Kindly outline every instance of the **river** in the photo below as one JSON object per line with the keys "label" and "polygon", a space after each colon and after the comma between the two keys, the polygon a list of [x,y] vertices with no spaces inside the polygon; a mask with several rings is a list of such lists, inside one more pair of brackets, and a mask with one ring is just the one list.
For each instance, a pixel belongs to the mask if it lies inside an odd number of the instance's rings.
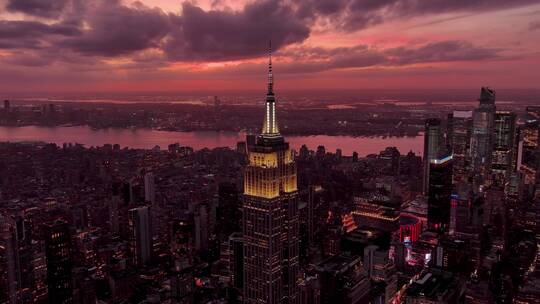
{"label": "river", "polygon": [[[118,144],[123,147],[150,149],[157,145],[162,149],[167,149],[168,145],[177,142],[184,146],[190,146],[197,150],[205,148],[228,147],[234,148],[237,142],[245,140],[245,134],[233,132],[204,131],[188,132],[161,131],[149,129],[102,129],[96,130],[86,126],[59,127],[24,126],[26,127],[0,127],[0,142],[40,141],[54,143],[61,145],[65,143],[79,143],[88,147],[93,146],[101,146],[105,144]],[[324,145],[327,151],[334,152],[337,148],[342,149],[343,155],[351,155],[355,150],[361,156],[380,152],[389,146],[396,146],[403,155],[412,150],[418,155],[422,155],[423,147],[423,136],[411,137],[363,137],[316,135],[314,136],[286,136],[286,139],[296,151],[304,144],[314,151],[319,145]]]}

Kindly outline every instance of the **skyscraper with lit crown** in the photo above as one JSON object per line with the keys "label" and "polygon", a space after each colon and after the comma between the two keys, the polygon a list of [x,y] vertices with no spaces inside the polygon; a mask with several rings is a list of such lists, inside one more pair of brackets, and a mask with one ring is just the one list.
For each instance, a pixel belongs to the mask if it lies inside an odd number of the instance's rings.
{"label": "skyscraper with lit crown", "polygon": [[269,55],[268,86],[265,108],[265,117],[261,134],[257,136],[255,143],[248,146],[249,163],[244,172],[243,223],[244,249],[244,303],[250,304],[259,303],[275,304],[280,303],[298,303],[299,263],[299,232],[296,165],[294,161],[292,152],[279,131],[276,115],[276,102],[273,90],[273,81],[271,51]]}

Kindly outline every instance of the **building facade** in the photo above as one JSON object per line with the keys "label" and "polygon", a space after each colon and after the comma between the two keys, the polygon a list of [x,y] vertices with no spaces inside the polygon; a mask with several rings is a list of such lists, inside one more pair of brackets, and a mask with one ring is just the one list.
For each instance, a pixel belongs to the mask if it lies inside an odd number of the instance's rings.
{"label": "building facade", "polygon": [[448,131],[447,133],[448,143],[453,156],[454,163],[453,164],[453,183],[455,187],[461,184],[468,184],[470,172],[470,149],[472,125],[472,111],[452,111],[454,112],[448,115]]}
{"label": "building facade", "polygon": [[493,185],[500,189],[504,189],[505,182],[513,171],[515,171],[516,166],[514,162],[516,131],[515,127],[516,125],[516,117],[515,113],[504,111],[497,111],[494,120],[494,141],[492,155],[492,165]]}
{"label": "building facade", "polygon": [[448,231],[450,227],[451,199],[452,189],[452,155],[444,157],[430,160],[429,194],[428,197],[428,228],[434,230],[442,232]]}
{"label": "building facade", "polygon": [[430,161],[438,157],[441,152],[441,148],[444,140],[442,128],[441,121],[442,120],[434,118],[426,120],[425,125],[424,145],[423,164],[423,191],[425,195],[428,195],[429,189],[429,179]]}
{"label": "building facade", "polygon": [[262,132],[256,139],[255,143],[248,145],[248,156],[249,162],[244,171],[243,219],[244,253],[244,303],[250,304],[261,303],[275,304],[280,303],[297,303],[298,299],[299,271],[299,233],[298,200],[296,166],[289,145],[279,132],[276,116],[276,104],[273,89],[273,78],[271,60],[270,55],[268,79],[268,90],[266,98],[265,115]]}

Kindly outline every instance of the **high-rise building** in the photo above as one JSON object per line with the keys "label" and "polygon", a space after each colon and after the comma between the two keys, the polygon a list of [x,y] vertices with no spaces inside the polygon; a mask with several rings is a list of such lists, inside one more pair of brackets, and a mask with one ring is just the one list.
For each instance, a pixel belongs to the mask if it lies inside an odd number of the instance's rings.
{"label": "high-rise building", "polygon": [[473,127],[471,141],[471,155],[474,191],[479,191],[490,179],[491,163],[493,147],[494,127],[494,118],[496,109],[495,104],[495,91],[487,87],[481,87],[481,95],[479,100],[480,104],[473,112]]}
{"label": "high-rise building", "polygon": [[452,155],[430,160],[429,179],[428,212],[428,228],[433,230],[442,231],[440,232],[448,231],[450,222],[452,185]]}
{"label": "high-rise building", "polygon": [[430,161],[436,158],[440,155],[443,145],[443,141],[444,141],[441,123],[440,119],[433,118],[426,120],[425,125],[424,142],[423,165],[423,191],[425,195],[428,195],[429,189],[429,177]]}
{"label": "high-rise building", "polygon": [[35,303],[44,303],[48,297],[47,282],[47,264],[45,243],[42,241],[32,242],[31,253],[32,251],[32,259],[29,266],[32,270],[33,287],[31,289],[33,299]]}
{"label": "high-rise building", "polygon": [[119,233],[120,229],[119,225],[120,221],[120,213],[119,209],[121,204],[122,204],[122,200],[120,196],[118,195],[113,195],[111,199],[110,199],[108,203],[109,219],[110,231],[114,233]]}
{"label": "high-rise building", "polygon": [[128,181],[128,182],[123,183],[122,188],[122,195],[124,200],[124,204],[129,205],[129,204],[133,204],[135,200],[134,196],[133,185],[132,181]]}
{"label": "high-rise building", "polygon": [[241,231],[241,213],[239,196],[239,192],[235,183],[222,182],[218,186],[218,206],[216,211],[217,223],[216,227],[217,229],[217,233],[222,239],[227,238],[233,233]]}
{"label": "high-rise building", "polygon": [[151,215],[149,207],[145,206],[134,208],[129,210],[130,243],[130,247],[132,256],[133,265],[141,266],[149,262],[151,258],[152,244]]}
{"label": "high-rise building", "polygon": [[270,55],[268,79],[268,89],[265,108],[265,117],[261,134],[257,136],[255,144],[248,146],[248,154],[249,162],[244,171],[243,222],[244,250],[244,303],[248,304],[261,303],[273,304],[278,303],[296,303],[298,299],[299,271],[299,228],[296,165],[294,161],[292,152],[279,131],[276,116],[276,104],[273,89],[273,78],[271,60]]}
{"label": "high-rise building", "polygon": [[6,112],[10,110],[10,101],[8,100],[4,100],[4,109]]}
{"label": "high-rise building", "polygon": [[71,240],[68,222],[61,220],[57,220],[50,223],[46,223],[43,228],[45,243],[47,266],[47,277],[49,300],[55,303],[73,303],[72,268]]}
{"label": "high-rise building", "polygon": [[195,249],[194,240],[194,219],[191,213],[182,213],[177,215],[175,219],[171,224],[171,250],[173,254],[174,258],[179,259],[185,261],[189,264],[191,261],[194,254]]}
{"label": "high-rise building", "polygon": [[16,262],[18,289],[19,287],[18,296],[19,299],[28,299],[32,297],[32,292],[39,288],[36,284],[38,280],[32,268],[32,261],[35,255],[36,257],[38,253],[32,249],[32,224],[22,211],[12,217],[15,225],[16,233]]}
{"label": "high-rise building", "polygon": [[522,201],[523,197],[523,177],[521,172],[514,172],[508,177],[508,181],[505,185],[505,191],[506,203],[508,207],[514,209],[519,206]]}
{"label": "high-rise building", "polygon": [[515,168],[513,164],[515,150],[516,128],[516,117],[515,113],[504,111],[497,111],[495,115],[494,124],[494,139],[492,157],[492,163],[493,185],[503,190],[506,181]]}
{"label": "high-rise building", "polygon": [[31,264],[33,252],[32,251],[29,226],[22,212],[12,216],[4,216],[0,214],[0,303],[19,303],[32,298],[32,292],[35,287],[36,280],[34,278]]}
{"label": "high-rise building", "polygon": [[239,290],[242,290],[244,285],[244,274],[243,253],[244,243],[242,233],[237,232],[230,235],[229,240],[230,253],[229,262],[229,268],[233,287]]}
{"label": "high-rise building", "polygon": [[16,261],[16,232],[14,223],[12,222],[10,218],[0,215],[0,303],[17,303],[17,291],[18,289]]}
{"label": "high-rise building", "polygon": [[468,183],[470,171],[470,146],[472,126],[472,111],[452,111],[454,112],[448,115],[448,130],[447,135],[448,141],[448,145],[453,156],[453,182],[454,186],[463,183]]}
{"label": "high-rise building", "polygon": [[208,204],[203,203],[203,204],[198,205],[195,211],[194,216],[195,243],[195,249],[198,251],[204,251],[209,249],[209,239],[211,230],[209,226],[210,226],[210,208]]}
{"label": "high-rise building", "polygon": [[539,121],[540,113],[540,108],[532,106],[526,107],[526,116],[523,125],[520,125],[518,132],[520,136],[519,138],[517,162],[518,169],[523,175],[523,182],[526,190],[533,192],[536,183],[539,154],[538,146],[539,140],[539,133],[540,125]]}
{"label": "high-rise building", "polygon": [[144,176],[144,189],[145,201],[151,203],[153,206],[155,203],[155,178],[153,173],[151,172],[147,172]]}

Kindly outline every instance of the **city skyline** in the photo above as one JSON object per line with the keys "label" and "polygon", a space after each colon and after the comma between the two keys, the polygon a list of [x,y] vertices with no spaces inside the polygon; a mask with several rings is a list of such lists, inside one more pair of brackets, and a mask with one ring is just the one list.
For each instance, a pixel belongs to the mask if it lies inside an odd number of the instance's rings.
{"label": "city skyline", "polygon": [[501,88],[538,88],[539,72],[530,66],[540,64],[538,51],[540,2],[532,0],[507,1],[483,0],[450,2],[436,1],[427,5],[408,0],[397,0],[376,2],[347,0],[333,1],[304,1],[295,4],[281,0],[181,2],[160,0],[128,1],[80,0],[44,1],[30,1],[2,0],[0,4],[0,63],[4,71],[0,79],[0,90],[7,92],[35,91],[55,93],[78,92],[172,92],[213,90],[218,91],[237,91],[254,90],[262,81],[267,41],[272,39],[281,82],[281,91],[320,89],[418,89],[475,88],[486,85]]}

